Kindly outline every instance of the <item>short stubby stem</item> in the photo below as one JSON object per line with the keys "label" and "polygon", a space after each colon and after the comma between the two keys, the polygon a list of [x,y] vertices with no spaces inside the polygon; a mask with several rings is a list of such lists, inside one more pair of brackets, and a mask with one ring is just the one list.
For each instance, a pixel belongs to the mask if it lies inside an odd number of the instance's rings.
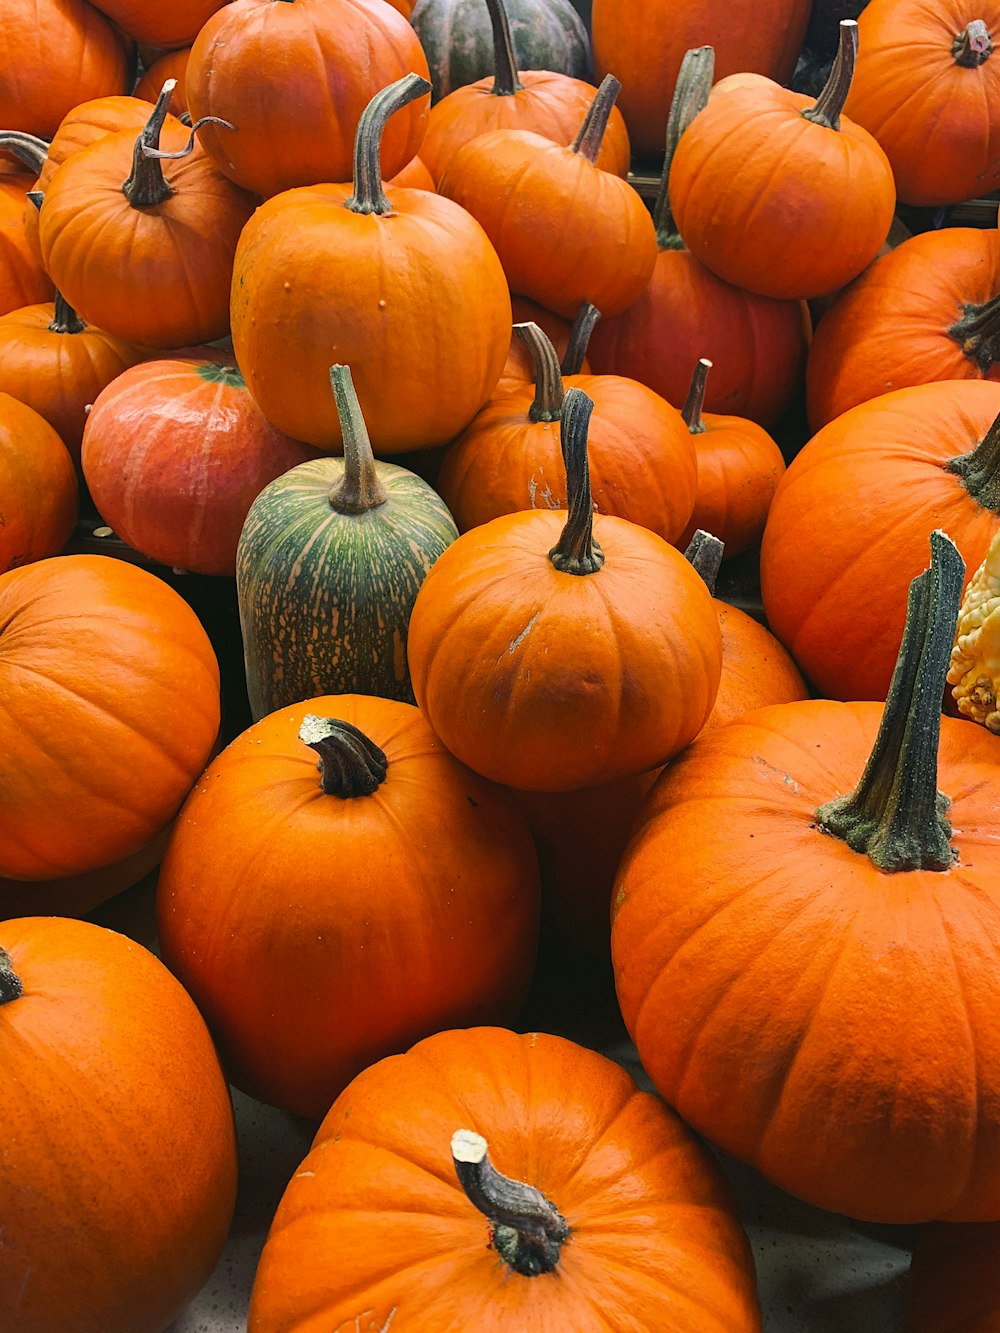
{"label": "short stubby stem", "polygon": [[322,789],[325,794],[350,799],[372,795],[386,779],[388,767],[386,754],[359,729],[346,721],[309,714],[304,717],[298,734],[300,740],[317,752]]}
{"label": "short stubby stem", "polygon": [[718,538],[702,529],[696,529],[684,554],[685,558],[704,581],[710,593],[714,597],[716,593],[716,584],[724,556],[724,543]]}
{"label": "short stubby stem", "polygon": [[945,470],[958,477],[965,489],[980,506],[1000,515],[1000,415],[991,425],[983,439],[974,449],[947,462],[944,466]]}
{"label": "short stubby stem", "polygon": [[971,21],[964,30],[956,35],[952,47],[952,54],[956,64],[966,68],[975,68],[983,64],[993,52],[993,44],[987,24],[982,18]]}

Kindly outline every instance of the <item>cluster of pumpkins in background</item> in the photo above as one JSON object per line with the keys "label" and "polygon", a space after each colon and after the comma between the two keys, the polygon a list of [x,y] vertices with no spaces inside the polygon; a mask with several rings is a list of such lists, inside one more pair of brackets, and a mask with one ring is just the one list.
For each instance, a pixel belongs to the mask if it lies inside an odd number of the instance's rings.
{"label": "cluster of pumpkins in background", "polygon": [[[563,0],[395,0],[5,0],[0,15],[0,561],[0,1325],[24,1333],[161,1333],[212,1271],[231,1223],[238,1163],[228,1085],[322,1124],[276,1215],[254,1286],[249,1333],[524,1329],[747,1333],[761,1327],[750,1249],[719,1173],[683,1122],[807,1202],[874,1222],[926,1223],[909,1329],[942,1333],[1000,1297],[1000,806],[1000,625],[1000,232],[942,227],[887,246],[896,204],[940,208],[1000,187],[1000,8],[948,0],[880,0],[839,7],[805,1],[593,0],[589,31]],[[555,1037],[510,1033],[534,968],[543,890],[553,929],[613,964],[622,1014],[662,1102],[603,1057]],[[187,602],[147,567],[98,555],[63,555],[82,496],[146,562],[237,580],[253,726],[222,749],[218,661]],[[156,926],[164,965],[136,944],[81,918],[161,862]],[[712,596],[721,561],[758,547],[766,627]],[[837,52],[816,95],[785,89],[811,20],[818,50],[837,31]],[[811,438],[788,465],[772,435],[804,379]],[[667,148],[652,216],[627,178],[630,161]]]}

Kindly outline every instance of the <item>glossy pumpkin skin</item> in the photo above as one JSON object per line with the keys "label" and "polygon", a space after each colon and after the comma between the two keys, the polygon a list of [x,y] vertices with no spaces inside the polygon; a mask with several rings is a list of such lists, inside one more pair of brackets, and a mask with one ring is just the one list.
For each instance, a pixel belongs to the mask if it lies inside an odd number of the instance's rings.
{"label": "glossy pumpkin skin", "polygon": [[616,314],[628,307],[644,291],[654,267],[657,248],[652,220],[638,194],[624,181],[597,167],[583,155],[525,130],[499,130],[478,136],[457,151],[438,185],[441,193],[466,208],[481,224],[498,253],[512,292],[526,297],[567,318],[574,318],[582,302],[592,302],[604,314]]}
{"label": "glossy pumpkin skin", "polygon": [[64,115],[78,104],[92,98],[125,92],[126,65],[123,47],[108,22],[85,0],[5,0],[0,18],[0,49],[4,54],[4,78],[0,93],[0,124],[5,129],[22,131],[47,139],[52,137]]}
{"label": "glossy pumpkin skin", "polygon": [[[214,761],[181,812],[159,878],[156,921],[164,958],[206,1015],[231,1081],[252,1095],[297,1114],[320,1117],[360,1069],[441,1027],[512,1019],[525,996],[533,966],[538,920],[537,865],[528,830],[505,796],[457,764],[412,705],[357,695],[322,696],[275,712],[251,727]],[[322,792],[315,753],[297,738],[302,719],[309,713],[351,722],[385,752],[388,775],[372,796],[345,799]]]}
{"label": "glossy pumpkin skin", "polygon": [[156,60],[145,72],[134,88],[132,95],[154,104],[167,78],[176,79],[176,86],[172,95],[169,108],[171,113],[178,117],[188,110],[185,83],[186,73],[191,47],[186,46],[177,50],[168,52]]}
{"label": "glossy pumpkin skin", "polygon": [[0,392],[0,494],[3,498],[0,528],[0,573],[58,554],[67,542],[77,518],[77,480],[72,461],[63,443],[51,426],[30,407],[4,392]]}
{"label": "glossy pumpkin skin", "polygon": [[[385,0],[234,0],[205,24],[193,45],[186,75],[186,91],[192,119],[216,115],[238,126],[237,132],[208,124],[199,133],[205,150],[220,172],[244,188],[266,197],[296,187],[351,178],[354,137],[360,115],[376,91],[411,72],[427,77],[427,62],[413,29]],[[416,155],[423,139],[428,101],[425,96],[391,117],[383,139],[383,171],[390,178]],[[290,85],[297,89],[294,99],[286,95]]]}
{"label": "glossy pumpkin skin", "polygon": [[421,189],[434,192],[436,188],[433,178],[419,154],[398,171],[389,183],[408,189]]}
{"label": "glossy pumpkin skin", "polygon": [[962,318],[966,306],[982,306],[1000,293],[1000,233],[976,228],[947,228],[915,235],[878,260],[845,291],[818,324],[807,364],[807,405],[811,429],[815,431],[858,404],[900,388],[942,380],[1000,378],[1000,363],[978,362],[977,349],[948,333]]}
{"label": "glossy pumpkin skin", "polygon": [[107,524],[134,549],[162,564],[206,575],[231,576],[235,573],[237,545],[249,508],[262,489],[282,473],[314,457],[316,451],[279,433],[263,417],[235,365],[182,358],[149,362],[125,372],[98,396],[88,417],[82,446],[83,473],[95,504]]}
{"label": "glossy pumpkin skin", "polygon": [[748,70],[785,82],[791,77],[802,43],[810,11],[810,0],[738,0],[722,9],[712,0],[632,0],[626,5],[617,0],[592,0],[592,29],[596,79],[614,73],[623,84],[620,102],[636,154],[653,158],[662,155],[667,117],[680,64],[686,50],[708,43],[715,47],[717,78]]}
{"label": "glossy pumpkin skin", "polygon": [[261,205],[243,231],[237,251],[232,288],[232,335],[236,356],[251,390],[268,419],[286,433],[332,453],[341,451],[342,436],[329,381],[330,349],[350,368],[375,453],[385,455],[430,447],[454,439],[490,397],[502,370],[511,333],[510,298],[502,267],[483,229],[450,201],[421,190],[386,189],[393,211],[385,216],[356,214],[345,206],[353,187],[328,185],[288,192]]}
{"label": "glossy pumpkin skin", "polygon": [[723,664],[719,688],[713,708],[702,730],[704,734],[729,723],[756,709],[775,704],[795,702],[809,698],[809,690],[793,660],[773,634],[761,623],[743,611],[718,599],[713,599],[722,636]]}
{"label": "glossy pumpkin skin", "polygon": [[[571,334],[571,325],[569,321],[546,310],[535,302],[516,296],[511,299],[513,323],[532,322],[537,323],[555,347],[560,360],[565,356]],[[491,398],[491,402],[534,384],[535,372],[532,354],[524,342],[512,330],[507,361]],[[589,362],[585,356],[581,373],[589,373]]]}
{"label": "glossy pumpkin skin", "polygon": [[815,700],[760,710],[697,741],[661,778],[645,806],[616,881],[612,948],[619,1002],[642,1062],[660,1093],[696,1130],[808,1203],[869,1221],[908,1223],[939,1217],[962,1221],[995,1216],[1000,1205],[998,1086],[1000,1079],[1000,914],[994,785],[1000,740],[964,722],[942,718],[937,786],[953,800],[949,815],[959,860],[949,871],[880,872],[868,858],[815,826],[818,806],[856,787],[884,711],[878,704]]}
{"label": "glossy pumpkin skin", "polygon": [[538,510],[503,516],[462,535],[441,557],[420,589],[411,619],[408,646],[411,679],[417,702],[447,747],[478,772],[512,787],[535,791],[559,791],[600,784],[662,764],[697,735],[711,710],[721,673],[721,641],[709,591],[682,555],[652,532],[619,518],[596,514],[592,531],[606,558],[603,567],[588,576],[558,571],[548,557],[564,529],[565,513]]}
{"label": "glossy pumpkin skin", "polygon": [[219,673],[212,646],[193,611],[169,586],[137,566],[105,556],[73,555],[46,560],[0,575],[0,679],[4,708],[0,723],[4,753],[19,756],[8,775],[0,817],[0,875],[11,878],[48,879],[92,870],[133,854],[160,833],[180,805],[211,752],[219,726]]}
{"label": "glossy pumpkin skin", "polygon": [[700,528],[724,541],[726,558],[734,557],[753,547],[760,541],[775,492],[785,469],[784,458],[777,444],[764,429],[745,418],[704,412],[701,418],[706,430],[692,436],[697,456],[697,487],[692,512],[685,528],[675,541],[682,550]]}
{"label": "glossy pumpkin skin", "polygon": [[23,995],[0,1006],[0,1048],[5,1075],[16,1092],[5,1099],[5,1149],[0,1167],[6,1238],[0,1253],[0,1322],[19,1333],[160,1333],[196,1295],[220,1256],[232,1216],[237,1184],[236,1142],[230,1098],[208,1032],[191,999],[154,956],[120,934],[86,922],[35,917],[3,923],[1,943],[24,987]]}
{"label": "glossy pumpkin skin", "polygon": [[[189,46],[204,25],[227,0],[177,0],[167,6],[146,0],[98,0],[97,6],[124,31],[141,43],[157,48],[176,48]],[[160,91],[156,88],[153,99]]]}
{"label": "glossy pumpkin skin", "polygon": [[1000,1266],[1000,1224],[990,1223],[961,1225],[941,1223],[928,1226],[920,1233],[914,1250],[907,1291],[905,1333],[998,1333],[1000,1329],[1000,1284],[997,1277]]}
{"label": "glossy pumpkin skin", "polygon": [[10,394],[42,415],[55,430],[77,465],[87,416],[86,409],[112,380],[147,356],[147,352],[88,324],[78,332],[58,323],[54,303],[48,302],[17,309],[0,318],[0,392]]}
{"label": "glossy pumpkin skin", "polygon": [[[532,1328],[594,1333],[632,1328],[697,1330],[701,1333],[758,1333],[760,1322],[750,1253],[719,1171],[676,1116],[610,1060],[558,1037],[481,1028],[440,1033],[362,1073],[332,1106],[304,1163],[284,1194],[264,1249],[251,1300],[248,1333],[294,1333],[351,1327],[359,1307],[378,1329],[396,1308],[401,1325],[414,1333],[460,1333],[474,1317],[477,1333]],[[490,1227],[459,1188],[449,1151],[450,1135],[463,1126],[484,1134],[498,1170],[535,1186],[558,1208],[572,1229],[554,1274],[527,1280],[506,1267],[490,1245]]]}
{"label": "glossy pumpkin skin", "polygon": [[875,258],[891,227],[895,200],[892,172],[884,153],[869,133],[842,114],[838,131],[806,120],[801,113],[815,106],[815,99],[790,91],[759,75],[736,75],[714,85],[708,104],[681,137],[671,166],[669,200],[679,230],[692,254],[724,281],[779,300],[818,297],[837,290],[859,274]]}
{"label": "glossy pumpkin skin", "polygon": [[[678,411],[645,386],[619,376],[576,375],[563,378],[564,387],[582,389],[596,404],[589,428],[588,451],[593,501],[598,513],[615,515],[645,527],[672,543],[678,541],[691,514],[697,487],[696,445]],[[502,515],[525,510],[566,508],[566,479],[561,450],[559,421],[531,421],[529,414],[536,392],[532,386],[490,402],[446,453],[437,484],[462,533]]]}
{"label": "glossy pumpkin skin", "polygon": [[1000,386],[987,382],[944,382],[896,391],[854,408],[822,429],[797,456],[781,481],[770,510],[761,549],[761,595],[769,625],[820,694],[839,699],[884,699],[903,629],[908,583],[925,567],[927,535],[939,526],[954,540],[967,564],[966,583],[983,561],[1000,516],[975,502],[958,477],[944,470],[945,463],[974,449],[1000,411]]}
{"label": "glossy pumpkin skin", "polygon": [[406,657],[407,626],[417,591],[435,560],[459,533],[441,497],[411,471],[386,463],[375,463],[376,473],[388,496],[385,503],[362,514],[343,514],[332,508],[328,496],[344,480],[344,460],[325,458],[300,466],[271,482],[252,503],[239,544],[236,573],[250,706],[254,719],[317,694],[362,693],[413,703]]}
{"label": "glossy pumpkin skin", "polygon": [[860,46],[857,69],[846,106],[847,114],[877,137],[892,165],[899,200],[910,205],[928,206],[949,204],[992,192],[1000,183],[1000,58],[992,54],[978,67],[964,68],[953,56],[953,42],[972,19],[984,19],[995,41],[1000,27],[1000,6],[993,0],[970,6],[966,0],[936,0],[932,6],[913,0],[871,0],[858,18]]}
{"label": "glossy pumpkin skin", "polygon": [[52,282],[32,250],[24,231],[24,196],[18,185],[0,189],[0,317],[23,306],[52,299],[53,291]]}

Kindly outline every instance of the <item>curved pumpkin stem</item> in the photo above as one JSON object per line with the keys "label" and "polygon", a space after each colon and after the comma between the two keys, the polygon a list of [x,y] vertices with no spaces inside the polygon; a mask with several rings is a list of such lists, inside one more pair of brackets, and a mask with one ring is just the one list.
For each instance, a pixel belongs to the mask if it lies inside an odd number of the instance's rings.
{"label": "curved pumpkin stem", "polygon": [[499,1255],[512,1270],[525,1277],[533,1277],[554,1271],[558,1265],[562,1245],[570,1237],[570,1228],[555,1206],[537,1189],[502,1175],[489,1161],[487,1140],[473,1131],[459,1130],[453,1136],[451,1142],[452,1157],[458,1179],[468,1199],[490,1222],[493,1232],[493,1242]]}
{"label": "curved pumpkin stem", "polygon": [[856,64],[859,41],[857,20],[844,19],[839,25],[839,42],[837,54],[827,82],[813,107],[802,111],[802,116],[809,121],[833,130],[839,130],[841,113],[850,90]]}
{"label": "curved pumpkin stem", "polygon": [[931,534],[931,567],[911,582],[903,638],[875,745],[857,788],[849,795],[826,803],[815,813],[818,827],[846,842],[853,850],[866,853],[878,869],[888,873],[917,869],[944,871],[953,865],[957,855],[950,845],[951,826],[946,817],[951,800],[937,789],[937,757],[940,729],[941,706],[961,598],[965,564],[955,545],[941,531]]}
{"label": "curved pumpkin stem", "polygon": [[12,963],[8,953],[0,946],[0,1005],[7,1003],[19,998],[23,995],[23,983],[13,970]]}
{"label": "curved pumpkin stem", "polygon": [[977,19],[971,21],[963,31],[956,35],[952,48],[952,54],[956,64],[966,68],[975,68],[983,64],[989,57],[994,49],[988,26],[984,20]]}
{"label": "curved pumpkin stem", "polygon": [[1,131],[0,136],[0,150],[7,152],[38,175],[44,166],[47,159],[49,144],[44,140],[26,133],[15,131]]}
{"label": "curved pumpkin stem", "polygon": [[318,753],[322,789],[325,794],[347,799],[372,795],[386,778],[388,765],[385,753],[356,727],[346,721],[309,714],[302,721],[297,737]]}
{"label": "curved pumpkin stem", "polygon": [[1000,513],[1000,415],[991,425],[983,439],[972,451],[949,461],[945,465],[945,470],[959,477],[963,486],[978,504],[995,513]]}
{"label": "curved pumpkin stem", "polygon": [[494,82],[490,92],[496,96],[512,96],[523,89],[519,76],[507,12],[503,0],[486,0],[493,32],[494,58]]}
{"label": "curved pumpkin stem", "polygon": [[531,353],[534,367],[535,397],[529,411],[529,419],[534,422],[550,422],[559,420],[565,397],[561,369],[555,348],[543,330],[536,324],[530,321],[513,326],[513,331],[518,338],[527,345]]}
{"label": "curved pumpkin stem", "polygon": [[684,243],[677,228],[669,203],[669,174],[680,139],[696,116],[707,104],[714,76],[715,56],[714,47],[708,45],[688,50],[682,60],[669,113],[666,132],[666,149],[657,198],[652,213],[659,249],[684,249]]}
{"label": "curved pumpkin stem", "polygon": [[182,149],[170,152],[159,149],[159,140],[169,109],[171,99],[177,80],[168,78],[164,83],[150,117],[135,143],[132,171],[121,189],[133,208],[151,208],[163,203],[175,192],[166,180],[159,164],[161,160],[185,158],[193,151],[196,131],[206,123],[217,124],[231,130],[236,129],[232,123],[215,116],[203,117],[193,125],[187,145]]}
{"label": "curved pumpkin stem", "polygon": [[329,371],[343,438],[345,472],[340,484],[330,492],[328,499],[332,508],[342,513],[362,514],[387,502],[388,495],[378,475],[370,439],[354,386],[350,370],[346,365],[334,365]]}
{"label": "curved pumpkin stem", "polygon": [[411,73],[380,91],[370,102],[361,115],[355,137],[354,158],[353,193],[345,202],[345,207],[357,213],[383,215],[393,211],[384,190],[381,171],[381,142],[387,121],[397,111],[431,91],[431,84],[420,76]]}
{"label": "curved pumpkin stem", "polygon": [[561,364],[561,368],[563,376],[580,374],[594,329],[601,317],[601,312],[592,303],[584,302],[579,309],[571,327],[570,335],[565,354]]}
{"label": "curved pumpkin stem", "polygon": [[715,598],[717,579],[720,571],[725,549],[724,544],[720,539],[702,529],[697,529],[684,553],[685,558],[704,581],[711,595]]}
{"label": "curved pumpkin stem", "polygon": [[571,387],[566,393],[560,418],[562,452],[566,474],[568,517],[558,543],[548,554],[552,564],[558,571],[576,575],[591,575],[600,570],[605,560],[604,554],[593,535],[593,508],[587,448],[589,422],[595,403],[581,390]]}
{"label": "curved pumpkin stem", "polygon": [[687,396],[681,414],[691,434],[706,433],[707,427],[702,416],[708,375],[714,363],[706,358],[701,358],[696,365]]}
{"label": "curved pumpkin stem", "polygon": [[592,163],[596,163],[596,159],[600,151],[609,118],[621,88],[621,82],[609,73],[601,83],[571,147],[572,151],[580,154]]}

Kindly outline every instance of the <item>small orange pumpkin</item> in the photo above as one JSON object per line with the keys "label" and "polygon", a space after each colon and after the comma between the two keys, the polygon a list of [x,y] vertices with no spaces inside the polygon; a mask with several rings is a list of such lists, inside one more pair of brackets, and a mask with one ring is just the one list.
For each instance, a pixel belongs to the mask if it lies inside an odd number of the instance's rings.
{"label": "small orange pumpkin", "polygon": [[77,517],[78,499],[77,479],[70,455],[54,429],[33,409],[4,392],[0,392],[0,530],[0,573],[59,553],[70,536]]}
{"label": "small orange pumpkin", "polygon": [[134,97],[154,105],[166,79],[174,79],[175,85],[168,108],[172,115],[179,117],[188,111],[185,81],[191,47],[183,47],[177,50],[170,51],[159,57],[144,73],[133,90]]}

